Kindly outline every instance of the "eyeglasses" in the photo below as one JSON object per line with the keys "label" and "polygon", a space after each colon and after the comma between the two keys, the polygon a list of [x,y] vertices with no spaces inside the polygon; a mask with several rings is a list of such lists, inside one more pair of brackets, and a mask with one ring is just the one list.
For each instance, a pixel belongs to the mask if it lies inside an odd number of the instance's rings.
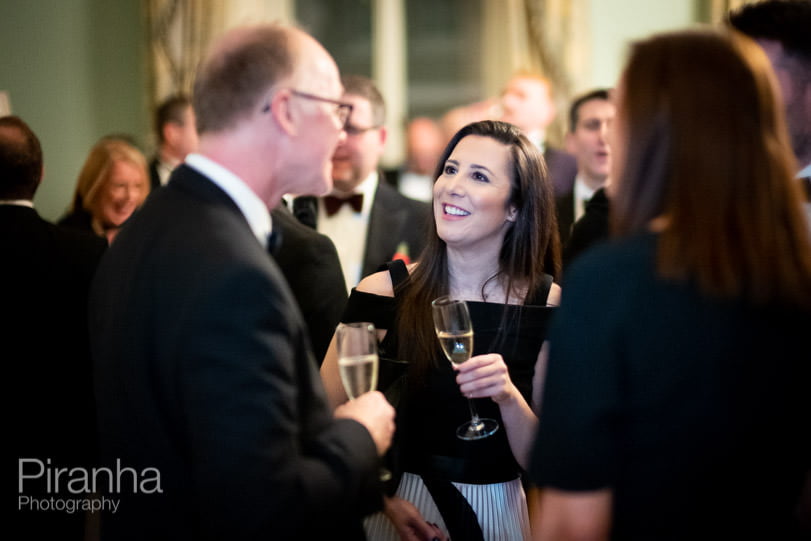
{"label": "eyeglasses", "polygon": [[348,136],[353,136],[360,135],[369,131],[381,128],[383,126],[377,125],[366,127],[357,127],[347,123],[344,128]]}
{"label": "eyeglasses", "polygon": [[[293,89],[290,89],[291,94],[306,99],[328,103],[335,105],[336,107],[333,113],[338,121],[342,129],[347,130],[348,126],[348,122],[352,112],[353,108],[352,104],[329,98],[327,98],[304,92]],[[270,110],[270,104],[268,104],[262,109],[265,113]]]}

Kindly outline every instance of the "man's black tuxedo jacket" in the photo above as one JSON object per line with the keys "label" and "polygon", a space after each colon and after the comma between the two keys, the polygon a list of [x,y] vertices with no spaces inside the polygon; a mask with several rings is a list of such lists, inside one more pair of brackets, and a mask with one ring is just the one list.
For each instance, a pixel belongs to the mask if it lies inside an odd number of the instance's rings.
{"label": "man's black tuxedo jacket", "polygon": [[555,205],[557,217],[558,232],[559,232],[561,247],[565,247],[571,234],[572,227],[575,221],[574,216],[574,192],[570,191],[562,196],[555,198]]}
{"label": "man's black tuxedo jacket", "polygon": [[[107,244],[105,240],[97,236],[56,226],[44,220],[32,208],[12,205],[0,205],[0,281],[3,291],[1,305],[4,316],[0,332],[1,354],[5,374],[4,397],[6,401],[6,447],[11,449],[14,471],[20,458],[51,460],[53,466],[67,468],[93,466],[96,458],[96,429],[87,323],[87,299],[92,276]],[[22,511],[14,510],[13,523],[25,537],[41,539],[82,539],[84,530],[84,516],[80,513]],[[24,495],[34,497],[74,497],[62,484],[60,494],[47,494],[43,476],[41,483],[36,480],[24,483]]]}
{"label": "man's black tuxedo jacket", "polygon": [[299,222],[283,204],[271,211],[274,232],[281,232],[280,244],[274,253],[274,257],[286,279],[297,301],[308,329],[314,355],[318,363],[322,362],[347,301],[347,291],[338,255],[334,245],[330,239]]}
{"label": "man's black tuxedo jacket", "polygon": [[[401,194],[386,182],[381,173],[370,214],[361,276],[364,277],[376,271],[380,265],[392,259],[401,243],[405,243],[408,250],[408,257],[412,260],[416,260],[425,245],[428,233],[428,222],[431,218],[431,204],[411,199]],[[312,227],[316,227],[317,216],[311,216],[311,211],[318,211],[313,198],[299,197],[294,200],[294,213],[299,220]]]}
{"label": "man's black tuxedo jacket", "polygon": [[122,230],[101,262],[91,291],[90,322],[102,457],[110,467],[158,468],[162,493],[132,493],[132,487],[121,487],[119,512],[102,516],[102,535],[117,539],[290,539],[363,538],[359,516],[381,506],[375,445],[366,429],[354,420],[335,420],[325,398],[300,311],[276,263],[254,236],[240,210],[220,188],[192,168],[182,165],[174,171],[168,185],[156,192]]}
{"label": "man's black tuxedo jacket", "polygon": [[149,163],[150,187],[150,191],[154,191],[162,186],[160,180],[160,175],[158,170],[159,160],[157,157],[153,157],[153,159]]}
{"label": "man's black tuxedo jacket", "polygon": [[610,235],[610,203],[604,187],[597,189],[585,206],[584,213],[581,218],[573,223],[568,240],[563,250],[563,269],[566,270],[575,258],[592,246],[607,239]]}

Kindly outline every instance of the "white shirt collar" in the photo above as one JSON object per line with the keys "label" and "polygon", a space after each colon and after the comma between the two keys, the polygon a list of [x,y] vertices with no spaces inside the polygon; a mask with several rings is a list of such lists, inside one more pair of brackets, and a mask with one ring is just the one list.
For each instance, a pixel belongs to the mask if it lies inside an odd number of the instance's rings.
{"label": "white shirt collar", "polygon": [[545,132],[542,130],[533,130],[533,131],[525,133],[526,137],[543,153],[545,152]]}
{"label": "white shirt collar", "polygon": [[363,203],[362,214],[367,215],[370,213],[373,201],[379,182],[378,172],[375,169],[356,189],[356,193],[363,193],[364,197]]}
{"label": "white shirt collar", "polygon": [[589,187],[584,180],[582,176],[579,174],[575,177],[574,190],[575,220],[579,219],[585,211],[586,202],[590,200],[596,190]]}
{"label": "white shirt collar", "polygon": [[267,247],[268,237],[272,230],[272,223],[269,210],[266,205],[238,176],[219,164],[200,154],[193,153],[188,155],[185,160],[186,164],[195,169],[206,176],[226,193],[240,209],[257,239],[263,247]]}
{"label": "white shirt collar", "polygon": [[797,173],[796,178],[807,178],[811,177],[811,163],[809,163],[801,170]]}
{"label": "white shirt collar", "polygon": [[20,206],[25,207],[34,208],[33,201],[24,199],[10,199],[8,200],[4,199],[0,199],[0,205],[7,205]]}
{"label": "white shirt collar", "polygon": [[589,187],[582,175],[578,174],[575,179],[574,189],[575,191],[575,195],[583,199],[587,200],[591,198],[596,190]]}

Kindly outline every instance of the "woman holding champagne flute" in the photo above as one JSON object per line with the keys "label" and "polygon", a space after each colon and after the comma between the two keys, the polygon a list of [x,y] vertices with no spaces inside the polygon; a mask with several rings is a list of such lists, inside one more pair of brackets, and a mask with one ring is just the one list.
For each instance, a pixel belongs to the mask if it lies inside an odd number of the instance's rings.
{"label": "woman holding champagne flute", "polygon": [[[395,494],[386,499],[385,511],[366,520],[368,539],[434,539],[448,535],[454,539],[529,539],[529,522],[521,477],[538,420],[532,406],[541,348],[550,316],[560,299],[560,289],[552,280],[559,267],[559,251],[552,189],[541,153],[514,127],[504,122],[484,121],[465,126],[451,139],[438,164],[433,194],[434,218],[427,247],[416,263],[391,262],[388,270],[367,276],[352,292],[342,321],[369,321],[378,329],[380,357],[408,362],[398,405],[396,449],[399,483]],[[439,345],[432,315],[432,301],[444,296],[467,302],[473,331],[473,356],[460,364],[451,364]],[[331,403],[334,407],[348,400],[340,378],[334,339],[320,371]],[[459,426],[471,419],[474,412],[498,426],[471,439],[456,435]],[[381,379],[381,391],[389,384]]]}

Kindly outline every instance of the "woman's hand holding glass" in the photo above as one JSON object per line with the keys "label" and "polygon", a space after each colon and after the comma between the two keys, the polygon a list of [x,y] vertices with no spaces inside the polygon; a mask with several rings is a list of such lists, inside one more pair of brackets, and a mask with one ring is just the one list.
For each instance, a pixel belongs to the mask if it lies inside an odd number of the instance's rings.
{"label": "woman's hand holding glass", "polygon": [[[464,300],[451,299],[448,295],[432,300],[432,312],[435,330],[442,349],[449,361],[456,367],[469,361],[473,350],[473,328],[467,304]],[[486,418],[480,418],[473,402],[469,396],[468,403],[471,420],[458,427],[457,438],[470,441],[487,437],[496,432],[499,427],[497,420]]]}
{"label": "woman's hand holding glass", "polygon": [[460,387],[460,391],[468,398],[491,398],[494,402],[500,403],[515,396],[518,392],[510,377],[507,366],[500,354],[492,353],[472,357],[467,361],[454,367],[457,372],[456,380]]}

